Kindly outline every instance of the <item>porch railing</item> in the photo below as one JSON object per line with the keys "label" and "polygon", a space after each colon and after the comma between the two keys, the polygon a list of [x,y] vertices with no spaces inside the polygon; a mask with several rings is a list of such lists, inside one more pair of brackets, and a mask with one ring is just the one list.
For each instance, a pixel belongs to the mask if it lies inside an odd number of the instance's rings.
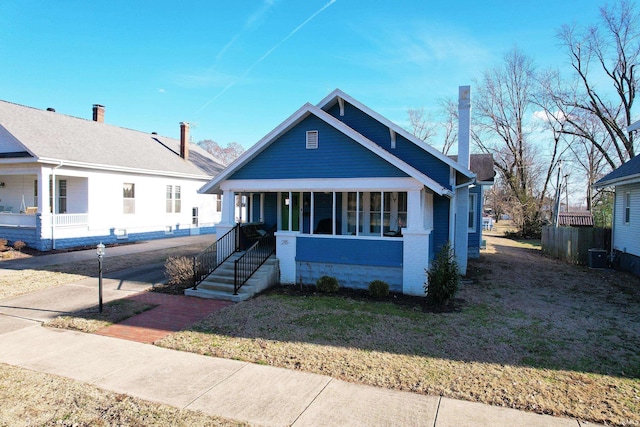
{"label": "porch railing", "polygon": [[70,226],[85,225],[89,223],[89,214],[85,213],[81,213],[79,214],[57,214],[53,217],[55,226]]}
{"label": "porch railing", "polygon": [[234,295],[237,295],[239,290],[248,280],[266,261],[269,257],[275,253],[276,249],[276,239],[274,233],[277,227],[274,226],[245,252],[241,257],[234,261]]}
{"label": "porch railing", "polygon": [[193,258],[194,283],[193,287],[194,291],[200,283],[208,276],[220,265],[239,249],[239,238],[240,224],[236,224],[233,228],[210,246],[202,251]]}

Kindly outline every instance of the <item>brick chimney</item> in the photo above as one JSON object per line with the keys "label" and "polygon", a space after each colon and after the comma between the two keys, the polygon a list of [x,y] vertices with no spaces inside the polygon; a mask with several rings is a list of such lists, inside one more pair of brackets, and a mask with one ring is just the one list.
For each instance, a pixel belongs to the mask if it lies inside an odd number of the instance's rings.
{"label": "brick chimney", "polygon": [[98,104],[94,104],[93,107],[93,120],[97,122],[104,122],[104,118],[105,108],[103,105]]}
{"label": "brick chimney", "polygon": [[188,160],[189,154],[189,123],[185,122],[180,122],[180,155],[183,159]]}

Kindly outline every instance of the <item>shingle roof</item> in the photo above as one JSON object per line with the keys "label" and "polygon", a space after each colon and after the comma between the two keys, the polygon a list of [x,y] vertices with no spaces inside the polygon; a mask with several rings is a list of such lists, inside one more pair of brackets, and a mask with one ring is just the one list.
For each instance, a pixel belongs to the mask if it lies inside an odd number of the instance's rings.
{"label": "shingle roof", "polygon": [[78,118],[54,112],[19,105],[0,100],[0,125],[40,161],[64,161],[92,165],[96,167],[111,167],[185,175],[211,177],[224,168],[222,164],[195,144],[190,144],[190,154],[188,162],[179,156],[179,141],[175,139],[123,128],[100,122]]}
{"label": "shingle roof", "polygon": [[597,187],[605,187],[614,184],[626,182],[624,181],[640,180],[640,155],[637,155],[625,163],[605,176],[593,185]]}
{"label": "shingle roof", "polygon": [[561,226],[593,226],[594,224],[592,213],[588,211],[581,211],[577,212],[559,212],[558,225]]}
{"label": "shingle roof", "polygon": [[[494,165],[493,158],[492,154],[470,154],[470,165],[469,169],[476,174],[477,181],[482,182],[493,182],[496,173],[494,169]],[[457,155],[448,156],[457,162],[458,157]]]}

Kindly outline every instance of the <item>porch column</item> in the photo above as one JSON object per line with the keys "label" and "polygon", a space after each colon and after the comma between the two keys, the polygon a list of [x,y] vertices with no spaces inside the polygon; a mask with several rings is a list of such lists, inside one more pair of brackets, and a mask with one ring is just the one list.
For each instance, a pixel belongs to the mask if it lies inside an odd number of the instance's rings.
{"label": "porch column", "polygon": [[276,256],[279,261],[280,273],[280,282],[283,284],[295,284],[296,282],[297,269],[296,264],[296,245],[298,232],[295,232],[283,230],[275,233],[276,239]]}
{"label": "porch column", "polygon": [[38,212],[45,214],[49,214],[51,211],[49,204],[50,195],[49,192],[49,184],[50,176],[49,172],[42,168],[37,171],[38,189]]}
{"label": "porch column", "polygon": [[421,194],[420,190],[409,190],[407,196],[407,223],[406,227],[410,230],[424,230],[423,223],[424,225],[423,214],[423,208],[421,200]]}
{"label": "porch column", "polygon": [[407,195],[407,228],[402,230],[403,240],[403,293],[411,295],[424,296],[424,284],[426,280],[426,270],[429,266],[429,258],[430,236],[431,230],[425,229],[425,217],[424,204],[420,190],[410,190]]}
{"label": "porch column", "polygon": [[430,230],[413,230],[405,229],[403,232],[403,293],[411,295],[424,296],[424,284],[427,280],[426,271],[429,267]]}
{"label": "porch column", "polygon": [[229,190],[225,190],[222,197],[221,216],[221,221],[216,226],[216,236],[219,237],[223,236],[225,234],[235,226],[235,195],[233,191]]}

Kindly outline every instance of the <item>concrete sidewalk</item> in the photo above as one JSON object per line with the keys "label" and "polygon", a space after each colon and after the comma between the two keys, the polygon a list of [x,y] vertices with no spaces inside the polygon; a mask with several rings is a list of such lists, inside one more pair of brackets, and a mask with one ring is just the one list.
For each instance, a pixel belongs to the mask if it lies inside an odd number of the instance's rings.
{"label": "concrete sidewalk", "polygon": [[585,424],[572,419],[552,417],[481,404],[352,384],[321,375],[181,352],[144,344],[102,336],[42,327],[38,322],[0,315],[0,362],[33,370],[57,375],[92,384],[104,389],[174,406],[202,411],[206,413],[265,426],[404,426],[568,426],[577,427]]}

